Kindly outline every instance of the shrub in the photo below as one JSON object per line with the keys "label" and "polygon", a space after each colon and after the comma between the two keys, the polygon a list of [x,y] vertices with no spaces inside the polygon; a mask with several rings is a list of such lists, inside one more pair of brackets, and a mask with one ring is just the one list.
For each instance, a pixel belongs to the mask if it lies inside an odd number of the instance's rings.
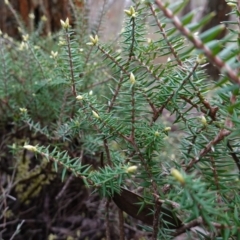
{"label": "shrub", "polygon": [[[170,239],[185,232],[185,239],[192,239],[194,234],[201,239],[239,239],[239,170],[239,82],[239,29],[230,27],[238,21],[228,22],[228,35],[221,40],[214,39],[223,29],[225,25],[220,25],[200,34],[196,34],[213,15],[208,15],[197,23],[193,23],[194,11],[178,19],[177,14],[184,6],[185,2],[164,5],[160,0],[138,2],[125,11],[126,17],[123,31],[114,42],[102,43],[101,33],[95,32],[89,39],[86,29],[79,33],[79,20],[72,29],[68,19],[61,21],[62,33],[39,40],[34,33],[30,35],[23,34],[23,41],[19,43],[2,35],[1,66],[1,108],[2,122],[11,122],[18,129],[27,126],[38,138],[29,137],[23,148],[34,153],[37,159],[53,162],[56,172],[61,172],[62,181],[66,181],[70,172],[84,182],[86,186],[106,199],[106,237],[110,240],[110,212],[109,204],[112,199],[119,208],[133,217],[142,221],[142,229],[154,239]],[[204,67],[209,60],[223,72],[218,82],[213,81],[205,74]],[[119,238],[124,239],[123,219],[120,211],[119,216]],[[237,5],[231,1],[234,16],[240,15]],[[93,163],[83,162],[83,156],[91,156]],[[51,173],[48,180],[41,185],[50,184],[54,178]],[[11,147],[18,155],[20,143],[16,142],[17,146]],[[193,232],[189,229],[198,226]],[[44,162],[40,166],[49,165]],[[150,37],[149,31],[154,32]]]}

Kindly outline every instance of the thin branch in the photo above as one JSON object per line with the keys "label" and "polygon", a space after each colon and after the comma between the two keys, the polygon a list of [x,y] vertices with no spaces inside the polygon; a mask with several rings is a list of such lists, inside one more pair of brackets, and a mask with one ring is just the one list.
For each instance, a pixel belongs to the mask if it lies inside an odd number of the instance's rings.
{"label": "thin branch", "polygon": [[220,142],[227,136],[231,133],[231,131],[224,129],[222,129],[215,138],[206,145],[205,148],[202,149],[198,155],[198,157],[193,158],[190,162],[185,168],[185,170],[186,172],[190,170],[193,166],[195,164],[200,161],[201,158],[209,152],[210,152],[212,147]]}
{"label": "thin branch", "polygon": [[14,233],[11,237],[10,240],[13,240],[15,237],[20,231],[22,225],[24,224],[25,220],[22,220],[20,224],[17,225],[17,228]]}
{"label": "thin branch", "polygon": [[124,219],[123,212],[119,207],[118,211],[119,225],[119,238],[120,240],[124,240],[125,239],[124,232]]}
{"label": "thin branch", "polygon": [[[202,217],[198,217],[198,218],[193,220],[190,222],[185,224],[174,232],[172,235],[174,236],[178,236],[183,233],[187,231],[187,230],[191,230],[193,231],[195,230],[191,228],[193,228],[202,225],[204,225],[204,219],[203,221]],[[234,229],[238,231],[240,231],[240,229],[238,226],[237,230],[235,226],[231,226],[218,223],[214,222],[211,222],[209,223],[217,229],[221,229],[219,230],[226,229]],[[195,231],[196,233],[196,230]]]}
{"label": "thin branch", "polygon": [[152,124],[152,123],[157,121],[158,117],[162,114],[163,111],[171,100],[174,95],[174,91],[168,98],[165,102],[166,103],[162,105],[159,109],[155,111],[153,116],[152,119],[151,126]]}
{"label": "thin branch", "polygon": [[177,29],[192,42],[195,47],[195,48],[200,49],[202,50],[209,60],[221,70],[225,70],[226,73],[231,80],[235,83],[239,85],[240,85],[240,78],[237,73],[236,71],[235,71],[228,65],[218,57],[214,55],[210,49],[196,36],[194,36],[188,28],[184,27],[178,17],[173,14],[172,11],[165,7],[164,3],[160,0],[155,0],[156,5],[160,8],[166,17],[172,20],[172,22]]}
{"label": "thin branch", "polygon": [[[66,190],[71,182],[75,177],[73,173],[72,173],[66,182],[61,190],[55,198],[55,200],[59,200],[63,195],[66,191]],[[81,149],[81,154],[79,158],[81,160],[82,160],[84,151],[82,150]]]}
{"label": "thin branch", "polygon": [[107,199],[106,206],[105,220],[106,224],[106,240],[111,240],[110,233],[110,228],[109,213],[109,207],[110,201],[111,200]]}
{"label": "thin branch", "polygon": [[192,221],[188,223],[183,225],[183,226],[176,230],[174,234],[172,235],[174,236],[178,236],[183,233],[190,229],[199,225],[203,223],[201,222],[203,222],[201,217],[200,217],[196,219],[195,219]]}
{"label": "thin branch", "polygon": [[[137,63],[143,67],[156,81],[162,82],[162,79],[161,79],[156,75],[157,71],[155,74],[155,70],[154,66],[153,68],[149,68],[151,67],[149,66],[144,62],[143,61],[143,60],[136,55],[132,58],[132,59],[136,61],[137,61]],[[160,67],[159,69],[161,69]]]}
{"label": "thin branch", "polygon": [[211,170],[213,171],[213,175],[215,182],[216,189],[219,191],[220,190],[219,185],[219,181],[217,171],[215,162],[212,156],[210,156],[210,160],[212,165]]}
{"label": "thin branch", "polygon": [[234,151],[229,141],[227,143],[227,146],[230,150],[229,154],[230,154],[234,161],[238,169],[240,175],[240,160],[237,155]]}
{"label": "thin branch", "polygon": [[131,133],[130,137],[133,142],[135,141],[135,86],[133,86],[135,85],[131,86],[131,108],[132,106],[131,113]]}
{"label": "thin branch", "polygon": [[155,19],[156,23],[160,30],[162,35],[166,42],[169,47],[170,50],[172,54],[176,60],[178,64],[178,65],[182,66],[182,63],[180,59],[177,54],[177,53],[169,40],[168,41],[167,35],[164,28],[163,29],[162,25],[159,20],[156,14],[156,12],[151,3],[149,3],[149,6],[152,14]]}
{"label": "thin branch", "polygon": [[130,22],[131,21],[132,22],[131,37],[131,43],[130,47],[129,54],[128,62],[130,62],[132,58],[133,57],[135,56],[134,52],[135,36],[135,28],[136,24],[135,22],[135,18],[131,18]]}
{"label": "thin branch", "polygon": [[98,45],[97,46],[98,50],[100,50],[100,52],[101,52],[112,61],[115,65],[119,67],[121,71],[127,75],[131,75],[130,74],[122,65],[120,65],[118,61],[106,51],[105,50],[105,49]]}
{"label": "thin branch", "polygon": [[158,233],[159,229],[159,222],[161,211],[161,205],[163,204],[160,204],[157,197],[155,197],[154,215],[153,222],[153,233],[152,238],[153,240],[157,240]]}
{"label": "thin branch", "polygon": [[111,157],[109,148],[107,139],[105,138],[104,137],[103,142],[104,146],[107,158],[107,162],[109,166],[112,166]]}
{"label": "thin branch", "polygon": [[70,33],[69,34],[68,29],[66,29],[66,33],[67,47],[68,54],[69,60],[70,71],[71,75],[72,91],[74,97],[76,97],[77,96],[75,82],[74,71],[73,60],[71,51],[71,47],[69,46],[71,46]]}
{"label": "thin branch", "polygon": [[55,200],[59,200],[64,194],[65,193],[67,188],[68,188],[69,185],[75,177],[72,173],[70,176],[71,177],[69,177],[61,190],[55,198]]}
{"label": "thin branch", "polygon": [[124,78],[123,75],[122,75],[119,80],[116,88],[111,100],[110,101],[107,112],[109,113],[112,109],[119,93],[120,89],[121,89]]}

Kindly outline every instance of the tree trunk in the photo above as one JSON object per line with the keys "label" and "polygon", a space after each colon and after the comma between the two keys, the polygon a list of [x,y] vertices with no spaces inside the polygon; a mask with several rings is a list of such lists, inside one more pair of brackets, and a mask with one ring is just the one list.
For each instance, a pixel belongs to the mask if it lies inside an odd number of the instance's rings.
{"label": "tree trunk", "polygon": [[43,33],[46,34],[50,32],[54,32],[60,29],[60,19],[64,20],[68,17],[71,19],[72,14],[71,11],[70,3],[73,2],[74,6],[78,8],[83,8],[83,0],[77,0],[73,1],[65,0],[23,0],[19,1],[13,0],[9,0],[10,5],[6,5],[4,0],[0,0],[0,27],[1,31],[7,34],[12,37],[19,38],[20,34],[18,30],[19,24],[18,19],[30,31],[37,27],[40,22],[42,17],[45,16],[47,20],[45,23]]}

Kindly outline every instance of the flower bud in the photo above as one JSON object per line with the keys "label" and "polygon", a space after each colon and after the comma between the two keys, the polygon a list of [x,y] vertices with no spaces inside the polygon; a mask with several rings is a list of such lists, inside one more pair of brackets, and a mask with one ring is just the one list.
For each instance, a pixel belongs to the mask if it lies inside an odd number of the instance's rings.
{"label": "flower bud", "polygon": [[98,36],[96,34],[95,37],[91,36],[90,37],[91,42],[88,42],[87,45],[93,46],[97,45],[97,44],[99,40]]}
{"label": "flower bud", "polygon": [[44,15],[42,16],[41,17],[41,21],[46,22],[47,21],[47,17]]}
{"label": "flower bud", "polygon": [[25,108],[19,108],[19,109],[21,113],[26,113],[27,111],[27,109]]}
{"label": "flower bud", "polygon": [[133,165],[135,166],[131,166],[126,169],[127,174],[128,173],[132,173],[136,172],[137,168],[137,166]]}
{"label": "flower bud", "polygon": [[23,41],[26,42],[29,40],[29,35],[27,33],[26,35],[22,35]]}
{"label": "flower bud", "polygon": [[234,3],[228,2],[227,5],[233,8],[236,8],[237,5]]}
{"label": "flower bud", "polygon": [[160,135],[161,134],[157,131],[154,133],[155,137],[159,137]]}
{"label": "flower bud", "polygon": [[124,11],[127,15],[128,16],[134,18],[135,18],[137,13],[136,13],[135,9],[131,6],[129,10],[124,10]]}
{"label": "flower bud", "polygon": [[178,170],[173,168],[171,171],[172,176],[179,182],[182,184],[186,183],[185,182],[185,180],[183,176]]}
{"label": "flower bud", "polygon": [[98,119],[101,117],[97,114],[98,113],[92,110],[93,116]]}
{"label": "flower bud", "polygon": [[78,100],[83,100],[83,96],[81,95],[79,95],[75,98]]}
{"label": "flower bud", "polygon": [[27,16],[31,19],[35,19],[35,15],[32,13],[31,13]]}
{"label": "flower bud", "polygon": [[203,54],[199,54],[197,57],[197,60],[196,60],[198,64],[204,64],[206,61],[206,59],[204,55]]}
{"label": "flower bud", "polygon": [[67,17],[65,21],[61,20],[60,21],[61,25],[64,29],[68,29],[70,25],[69,22],[69,17],[68,19]]}
{"label": "flower bud", "polygon": [[205,126],[207,126],[207,121],[205,117],[203,116],[201,116],[200,119],[201,123]]}
{"label": "flower bud", "polygon": [[165,126],[164,131],[167,132],[171,131],[171,127],[166,127]]}
{"label": "flower bud", "polygon": [[130,80],[131,84],[135,84],[136,81],[135,78],[134,74],[131,72],[130,75]]}
{"label": "flower bud", "polygon": [[35,146],[29,145],[25,145],[23,148],[28,150],[32,152],[37,152],[37,148]]}
{"label": "flower bud", "polygon": [[51,57],[50,55],[51,58],[56,59],[58,54],[57,50],[56,52],[52,51],[51,52]]}

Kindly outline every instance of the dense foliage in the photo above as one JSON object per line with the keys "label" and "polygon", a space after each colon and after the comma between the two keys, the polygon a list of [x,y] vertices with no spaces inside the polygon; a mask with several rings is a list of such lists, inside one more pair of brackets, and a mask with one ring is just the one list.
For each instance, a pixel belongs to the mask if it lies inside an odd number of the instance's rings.
{"label": "dense foliage", "polygon": [[[2,192],[0,205],[3,211],[0,219],[7,223],[9,210],[4,199],[12,193],[20,204],[28,204],[41,193],[45,186],[60,180],[54,171],[60,173],[62,181],[66,182],[74,176],[88,188],[106,199],[106,239],[111,239],[109,203],[112,199],[121,209],[142,222],[141,230],[154,239],[171,239],[185,232],[185,239],[192,239],[194,234],[200,239],[240,239],[239,204],[239,174],[240,170],[239,139],[240,114],[239,101],[239,19],[240,13],[236,2],[230,0],[234,20],[227,23],[228,35],[221,40],[216,40],[217,35],[226,27],[222,24],[198,35],[198,31],[214,16],[210,14],[198,22],[192,22],[195,10],[180,18],[176,17],[186,3],[181,1],[171,4],[163,4],[161,0],[152,1],[138,1],[125,12],[124,28],[114,41],[106,43],[101,41],[101,33],[97,27],[89,39],[88,27],[82,27],[83,18],[87,15],[76,12],[74,26],[70,26],[69,19],[61,20],[62,31],[58,34],[41,37],[41,25],[30,35],[22,26],[22,42],[18,42],[2,34],[0,40],[1,44],[0,53],[1,62],[0,69],[1,132],[4,137],[2,145],[12,159],[7,165],[12,171],[6,171],[5,175],[12,175],[12,184],[9,188],[7,177],[3,176]],[[222,71],[217,83],[205,74],[204,66],[210,61]],[[123,216],[119,211],[119,239],[124,239]],[[1,166],[9,157],[2,153]],[[92,161],[82,161],[87,155]],[[8,141],[7,136],[14,136],[14,140]],[[24,152],[24,160],[17,157]],[[31,167],[33,157],[36,167]],[[27,187],[25,181],[32,179]],[[189,230],[197,226],[194,233]]]}

